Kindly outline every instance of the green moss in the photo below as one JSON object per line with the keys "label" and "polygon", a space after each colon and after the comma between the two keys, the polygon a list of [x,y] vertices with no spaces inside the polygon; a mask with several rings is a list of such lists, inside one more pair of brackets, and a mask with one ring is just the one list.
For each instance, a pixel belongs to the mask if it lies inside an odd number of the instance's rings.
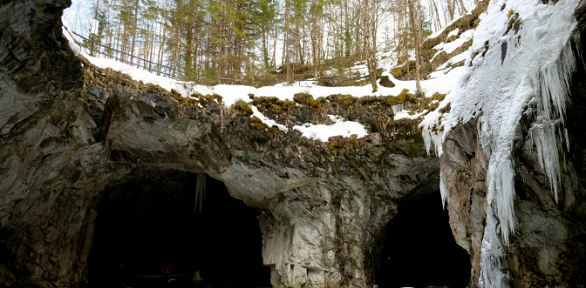
{"label": "green moss", "polygon": [[295,102],[288,100],[283,101],[275,97],[255,97],[252,103],[255,106],[261,108],[261,107],[268,110],[277,111],[285,111],[292,108],[297,107],[297,105]]}
{"label": "green moss", "polygon": [[250,119],[250,121],[254,128],[255,127],[261,129],[266,129],[270,128],[257,117],[256,116],[252,116]]}
{"label": "green moss", "polygon": [[433,103],[429,104],[428,110],[431,111],[435,111],[439,105],[439,102],[431,102]]}
{"label": "green moss", "polygon": [[359,103],[363,105],[374,103],[377,103],[381,101],[381,97],[371,96],[366,96],[358,99]]}
{"label": "green moss", "polygon": [[315,100],[315,101],[319,103],[326,103],[327,101],[328,100],[324,97],[320,97]]}
{"label": "green moss", "polygon": [[192,106],[196,106],[200,101],[196,99],[191,98],[187,98],[180,95],[176,93],[169,93],[168,96],[170,96],[176,100],[182,105],[191,107]]}
{"label": "green moss", "polygon": [[313,100],[313,96],[307,93],[303,93],[303,92],[301,93],[296,93],[293,98],[295,102],[302,104],[306,104],[309,100]]}
{"label": "green moss", "polygon": [[395,147],[402,151],[410,156],[419,156],[421,149],[425,144],[422,135],[422,128],[417,127],[413,128],[409,128],[408,126],[398,128],[396,131],[397,133],[394,137],[393,143]]}
{"label": "green moss", "polygon": [[391,70],[391,75],[395,78],[397,78],[403,76],[403,72],[401,68],[400,67],[396,67]]}
{"label": "green moss", "polygon": [[440,101],[440,102],[444,100],[446,96],[446,94],[441,94],[438,92],[437,92],[433,94],[432,99],[432,100],[436,100]]}
{"label": "green moss", "polygon": [[219,103],[223,102],[223,97],[221,95],[214,93],[212,96],[214,100],[216,100],[217,103]]}
{"label": "green moss", "polygon": [[330,150],[336,150],[340,149],[344,147],[344,144],[342,142],[332,141],[326,147]]}
{"label": "green moss", "polygon": [[251,104],[243,101],[244,100],[238,100],[229,108],[237,113],[235,114],[242,115],[248,115],[246,114],[252,115],[253,113],[251,106]]}
{"label": "green moss", "polygon": [[415,95],[411,94],[408,89],[403,89],[401,93],[399,95],[395,96],[390,96],[386,99],[385,103],[390,106],[404,103],[405,101],[409,101],[413,102],[417,100],[416,99]]}

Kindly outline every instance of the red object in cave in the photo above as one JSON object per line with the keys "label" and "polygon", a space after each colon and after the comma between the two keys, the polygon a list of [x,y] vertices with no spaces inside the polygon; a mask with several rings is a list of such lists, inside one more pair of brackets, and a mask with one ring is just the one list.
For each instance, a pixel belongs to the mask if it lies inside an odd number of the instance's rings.
{"label": "red object in cave", "polygon": [[172,270],[172,269],[171,265],[167,263],[166,265],[165,263],[162,269],[162,272],[166,275],[170,274]]}

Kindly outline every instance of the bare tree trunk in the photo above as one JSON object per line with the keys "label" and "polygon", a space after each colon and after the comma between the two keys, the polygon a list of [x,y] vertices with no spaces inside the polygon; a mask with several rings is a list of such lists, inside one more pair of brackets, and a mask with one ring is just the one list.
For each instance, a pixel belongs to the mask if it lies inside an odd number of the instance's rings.
{"label": "bare tree trunk", "polygon": [[320,60],[319,56],[320,52],[320,40],[321,36],[320,35],[321,29],[320,25],[322,11],[318,8],[315,0],[314,0],[312,10],[312,28],[311,32],[312,50],[313,59],[314,77],[317,80],[319,77],[318,70]]}
{"label": "bare tree trunk", "polygon": [[[278,23],[276,20],[275,25],[274,31],[273,46],[273,56],[272,63],[273,69],[276,69],[277,68],[276,63],[276,52],[277,48],[278,30]],[[280,1],[277,1],[276,4],[276,12],[275,17],[279,17],[280,9]]]}
{"label": "bare tree trunk", "polygon": [[[434,32],[437,31],[442,28],[441,25],[442,25],[439,16],[441,14],[439,14],[437,6],[434,0],[430,0],[430,3],[434,5],[433,6],[435,13],[433,13],[436,17],[435,19],[436,23],[435,28],[436,28]],[[431,8],[430,11],[432,11]],[[431,17],[432,19],[434,18],[432,17]]]}
{"label": "bare tree trunk", "polygon": [[[414,39],[415,48],[416,68],[416,85],[417,93],[421,93],[420,78],[420,53],[419,40],[421,32],[420,31],[419,11],[419,3],[415,3],[416,0],[408,0],[409,6],[409,12],[410,20],[412,28],[412,32]],[[417,6],[417,11],[416,9]]]}
{"label": "bare tree trunk", "polygon": [[362,18],[363,29],[364,50],[366,55],[367,66],[369,71],[371,84],[373,89],[372,93],[378,92],[377,77],[377,63],[376,56],[377,46],[375,34],[376,34],[376,25],[375,21],[376,7],[374,1],[363,1],[363,6],[361,18]]}
{"label": "bare tree trunk", "polygon": [[463,1],[464,0],[459,0],[460,6],[463,10],[465,12],[463,13],[468,13],[467,9],[466,9],[464,4]]}
{"label": "bare tree trunk", "polygon": [[134,24],[134,29],[133,38],[131,46],[130,57],[130,64],[132,67],[133,62],[133,58],[134,54],[136,36],[137,32],[138,20],[139,2],[139,0],[136,1],[135,16],[135,20],[133,26]]}
{"label": "bare tree trunk", "polygon": [[449,16],[450,17],[449,21],[453,20],[454,19],[455,9],[455,0],[447,0]]}
{"label": "bare tree trunk", "polygon": [[159,45],[159,50],[157,62],[159,63],[158,68],[158,74],[160,74],[161,70],[162,67],[160,66],[164,63],[163,58],[163,47],[165,46],[166,38],[165,39],[166,29],[164,28],[164,24],[161,24],[162,36],[161,41]]}
{"label": "bare tree trunk", "polygon": [[350,50],[351,46],[350,37],[350,33],[348,9],[348,0],[344,0],[343,6],[344,22],[343,24],[344,26],[345,53],[345,57],[348,58],[350,57]]}
{"label": "bare tree trunk", "polygon": [[290,0],[286,0],[285,21],[285,38],[284,45],[285,57],[287,82],[290,83],[288,84],[292,83],[291,67],[290,63],[289,42],[290,33],[289,32],[289,20]]}

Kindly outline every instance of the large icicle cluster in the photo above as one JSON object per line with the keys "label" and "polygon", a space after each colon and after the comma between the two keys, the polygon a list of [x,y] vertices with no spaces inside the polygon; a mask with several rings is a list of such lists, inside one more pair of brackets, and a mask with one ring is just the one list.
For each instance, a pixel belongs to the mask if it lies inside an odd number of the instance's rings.
{"label": "large icicle cluster", "polygon": [[515,231],[514,196],[515,163],[512,153],[515,141],[521,139],[520,123],[523,115],[532,121],[529,132],[537,151],[540,163],[547,175],[556,198],[560,179],[560,156],[565,142],[569,145],[567,133],[563,127],[568,96],[569,77],[575,68],[576,59],[571,46],[575,41],[570,39],[577,22],[572,14],[579,0],[561,0],[555,4],[551,2],[544,4],[539,0],[502,0],[490,2],[488,14],[475,31],[471,53],[466,64],[466,69],[459,82],[452,103],[452,109],[445,126],[446,132],[459,123],[464,123],[477,116],[479,139],[489,162],[487,178],[488,192],[487,222],[481,249],[481,273],[479,283],[480,287],[503,287],[503,280],[507,277],[500,269],[500,262],[503,255],[503,245],[508,245],[509,235]]}

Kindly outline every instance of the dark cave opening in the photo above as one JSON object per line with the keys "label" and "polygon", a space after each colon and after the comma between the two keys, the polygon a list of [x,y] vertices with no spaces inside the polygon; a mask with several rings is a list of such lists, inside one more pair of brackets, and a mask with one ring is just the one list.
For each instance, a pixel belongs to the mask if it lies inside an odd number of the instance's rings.
{"label": "dark cave opening", "polygon": [[[263,266],[261,254],[262,238],[255,209],[246,206],[242,201],[231,197],[223,183],[207,176],[207,188],[201,212],[194,213],[195,203],[196,174],[176,171],[168,172],[152,169],[135,173],[131,181],[108,190],[98,205],[94,241],[88,260],[88,287],[270,287],[270,268]],[[172,269],[169,275],[164,275],[162,267],[169,263]],[[200,282],[191,281],[197,271],[204,280]]]}
{"label": "dark cave opening", "polygon": [[449,215],[447,210],[443,210],[439,192],[435,193],[429,193],[400,207],[396,216],[388,224],[379,267],[376,272],[376,283],[383,287],[415,287],[446,286],[452,288],[465,288],[469,284],[471,267],[469,254],[457,244],[452,234],[449,224]]}

